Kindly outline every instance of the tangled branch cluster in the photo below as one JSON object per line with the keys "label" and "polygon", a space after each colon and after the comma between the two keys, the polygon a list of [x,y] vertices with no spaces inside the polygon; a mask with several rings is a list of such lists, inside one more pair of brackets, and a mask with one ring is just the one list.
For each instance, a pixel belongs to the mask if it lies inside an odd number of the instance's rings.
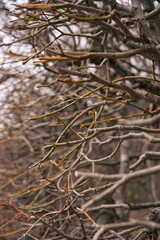
{"label": "tangled branch cluster", "polygon": [[[159,74],[160,54],[160,43],[159,20],[160,7],[156,1],[147,0],[143,1],[133,0],[127,4],[123,1],[109,0],[96,1],[90,0],[77,0],[69,1],[57,0],[47,1],[31,1],[22,5],[16,5],[15,12],[10,14],[11,22],[7,26],[5,22],[1,46],[4,55],[1,64],[1,91],[5,93],[0,109],[2,118],[0,146],[2,154],[0,158],[2,178],[0,189],[1,193],[1,205],[2,211],[5,215],[1,225],[3,239],[41,239],[69,239],[73,240],[88,239],[158,239],[160,226],[159,209],[160,204],[158,188],[160,167],[159,163],[160,155],[160,130],[159,126],[160,116],[160,78]],[[154,209],[144,219],[150,208]],[[9,37],[9,42],[5,42],[5,36]]]}

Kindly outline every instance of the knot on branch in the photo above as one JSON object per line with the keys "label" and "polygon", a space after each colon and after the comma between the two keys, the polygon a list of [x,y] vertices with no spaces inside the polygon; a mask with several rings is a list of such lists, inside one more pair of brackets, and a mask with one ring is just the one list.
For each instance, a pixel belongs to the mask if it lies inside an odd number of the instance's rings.
{"label": "knot on branch", "polygon": [[[160,223],[160,207],[156,208],[151,211],[147,214],[146,218],[148,221],[152,221],[158,223]],[[160,231],[155,230],[148,233],[148,240],[158,240],[160,235],[159,232]]]}
{"label": "knot on branch", "polygon": [[149,221],[153,221],[159,223],[160,223],[160,207],[156,208],[152,210],[146,215],[146,219]]}

